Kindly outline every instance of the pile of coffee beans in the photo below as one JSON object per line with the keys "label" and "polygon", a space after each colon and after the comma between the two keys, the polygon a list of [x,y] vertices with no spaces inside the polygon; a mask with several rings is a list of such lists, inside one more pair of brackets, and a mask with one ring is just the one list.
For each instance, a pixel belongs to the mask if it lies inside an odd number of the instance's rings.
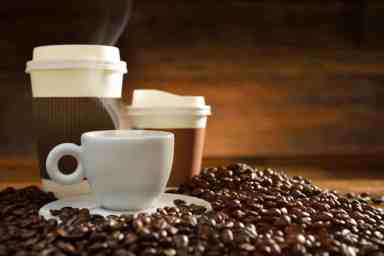
{"label": "pile of coffee beans", "polygon": [[330,256],[337,255],[352,256],[361,255],[384,256],[384,211],[352,196],[344,196],[332,191],[322,190],[302,177],[291,177],[271,169],[259,170],[244,164],[235,164],[225,167],[207,169],[174,192],[187,194],[202,198],[212,203],[213,211],[208,211],[199,205],[188,205],[182,200],[175,200],[176,207],[159,208],[155,214],[128,215],[103,217],[98,215],[92,215],[85,209],[65,208],[52,212],[60,221],[51,220],[47,221],[37,216],[38,207],[54,199],[52,195],[31,187],[20,190],[8,189],[0,192],[0,255],[100,255],[132,256],[137,255],[162,255],[166,256],[185,255],[251,255],[256,256],[273,255],[297,255]]}
{"label": "pile of coffee beans", "polygon": [[372,194],[365,192],[362,193],[357,194],[355,193],[347,193],[345,196],[350,199],[356,199],[362,201],[378,206],[383,206],[384,204],[384,195]]}

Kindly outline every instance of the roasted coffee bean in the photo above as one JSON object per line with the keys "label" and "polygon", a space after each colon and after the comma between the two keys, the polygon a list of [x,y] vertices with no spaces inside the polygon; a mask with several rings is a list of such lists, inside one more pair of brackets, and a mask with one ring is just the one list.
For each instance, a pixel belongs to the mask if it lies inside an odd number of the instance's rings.
{"label": "roasted coffee bean", "polygon": [[233,231],[230,229],[223,229],[225,230],[221,231],[221,240],[225,243],[232,243],[234,239]]}
{"label": "roasted coffee bean", "polygon": [[186,204],[186,202],[185,201],[180,199],[176,199],[175,201],[174,199],[174,203],[175,205],[180,207],[181,206],[185,206]]}
{"label": "roasted coffee bean", "polygon": [[164,255],[167,256],[173,256],[177,255],[177,251],[176,250],[172,248],[167,248],[169,249],[164,249],[163,252]]}
{"label": "roasted coffee bean", "polygon": [[138,239],[137,235],[134,233],[127,233],[125,236],[125,244],[129,245],[135,243]]}
{"label": "roasted coffee bean", "polygon": [[160,230],[165,229],[168,225],[167,221],[164,219],[160,218],[153,221],[153,227]]}
{"label": "roasted coffee bean", "polygon": [[155,248],[154,248],[148,247],[150,248],[145,248],[140,254],[140,255],[147,256],[156,255],[158,254],[158,250]]}
{"label": "roasted coffee bean", "polygon": [[284,216],[277,217],[274,222],[274,225],[277,227],[281,227],[291,224],[291,217],[287,215],[282,215]]}
{"label": "roasted coffee bean", "polygon": [[183,215],[181,219],[181,222],[186,225],[195,226],[198,224],[198,221],[196,217],[194,216],[187,215]]}
{"label": "roasted coffee bean", "polygon": [[174,237],[175,246],[178,248],[183,248],[187,247],[189,243],[189,239],[188,236],[184,235],[178,235]]}
{"label": "roasted coffee bean", "polygon": [[240,244],[239,247],[239,248],[246,251],[253,251],[255,250],[255,246],[251,245],[253,244],[246,243],[242,243],[244,244]]}
{"label": "roasted coffee bean", "polygon": [[58,241],[56,244],[56,246],[64,252],[64,253],[73,254],[76,252],[76,249],[71,243],[62,241]]}
{"label": "roasted coffee bean", "polygon": [[122,248],[115,250],[113,254],[113,255],[118,256],[135,256],[135,254],[134,253]]}
{"label": "roasted coffee bean", "polygon": [[371,201],[375,204],[379,205],[384,204],[384,196],[380,195],[375,195],[377,196],[373,196],[371,199]]}
{"label": "roasted coffee bean", "polygon": [[259,170],[244,164],[234,164],[227,167],[208,168],[189,182],[173,192],[198,196],[210,202],[214,210],[210,211],[199,205],[189,205],[183,200],[174,200],[175,207],[166,207],[158,210],[153,214],[124,215],[104,217],[90,214],[89,210],[67,207],[52,212],[60,221],[48,220],[38,217],[38,209],[43,205],[55,199],[53,194],[43,192],[34,186],[18,190],[11,188],[0,191],[0,255],[40,255],[44,256],[87,255],[115,255],[119,256],[156,255],[174,256],[179,255],[228,255],[232,256],[267,255],[359,256],[364,255],[381,256],[384,249],[384,210],[370,206],[371,202],[378,204],[382,197],[366,194],[343,196],[334,191],[321,190],[302,177],[291,177],[271,169]]}

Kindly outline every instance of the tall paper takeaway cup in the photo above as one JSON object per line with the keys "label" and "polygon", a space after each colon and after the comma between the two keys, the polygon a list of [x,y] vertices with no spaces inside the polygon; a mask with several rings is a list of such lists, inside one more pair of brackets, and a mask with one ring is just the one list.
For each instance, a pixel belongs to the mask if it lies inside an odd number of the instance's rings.
{"label": "tall paper takeaway cup", "polygon": [[157,90],[135,90],[133,94],[132,105],[127,107],[126,115],[126,120],[120,124],[122,128],[146,129],[170,131],[175,134],[175,150],[173,166],[170,179],[168,183],[169,187],[177,186],[189,180],[191,177],[200,173],[205,137],[208,116],[211,115],[211,107],[206,105],[204,97],[198,96],[181,96]]}
{"label": "tall paper takeaway cup", "polygon": [[[34,48],[32,61],[27,61],[26,72],[30,74],[32,88],[35,131],[38,156],[43,188],[54,192],[58,197],[89,192],[89,184],[85,181],[79,185],[64,186],[56,184],[48,177],[45,166],[46,155],[55,145],[65,142],[71,142],[79,144],[81,134],[85,131],[114,129],[118,127],[117,105],[122,93],[123,74],[127,72],[126,63],[120,60],[119,49],[111,46],[95,45],[51,45]],[[74,170],[77,164],[73,159],[64,157],[60,162],[61,168],[69,172]]]}

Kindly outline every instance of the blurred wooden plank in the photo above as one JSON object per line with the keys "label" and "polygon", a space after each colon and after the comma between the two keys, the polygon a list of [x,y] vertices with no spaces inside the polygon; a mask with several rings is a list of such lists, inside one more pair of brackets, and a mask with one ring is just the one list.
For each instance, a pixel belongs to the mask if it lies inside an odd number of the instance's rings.
{"label": "blurred wooden plank", "polygon": [[[270,167],[278,170],[283,171],[292,176],[297,175],[305,176],[313,182],[322,188],[333,189],[343,192],[357,192],[355,193],[367,192],[375,194],[384,194],[384,185],[383,172],[377,172],[380,168],[365,167],[359,166],[351,167],[348,171],[344,169],[340,169],[336,164],[331,167],[323,167],[320,165],[292,163],[288,165],[283,165],[275,163],[265,164],[261,164],[259,159],[205,159],[202,166],[218,166],[240,161],[254,165],[255,164],[260,168]],[[40,183],[37,168],[37,162],[34,160],[26,160],[14,158],[13,160],[0,160],[0,190],[10,186],[20,188],[32,185],[40,186]]]}
{"label": "blurred wooden plank", "polygon": [[[367,179],[353,180],[345,179],[347,180],[317,179],[312,179],[313,184],[315,184],[320,187],[338,191],[344,193],[352,192],[357,193],[362,193],[364,192],[374,194],[384,194],[384,182],[379,180]],[[19,181],[15,182],[5,181],[0,180],[0,190],[7,188],[7,187],[22,188],[29,186],[36,186],[40,187],[41,186],[40,182],[32,181]],[[312,171],[309,168],[308,171]]]}

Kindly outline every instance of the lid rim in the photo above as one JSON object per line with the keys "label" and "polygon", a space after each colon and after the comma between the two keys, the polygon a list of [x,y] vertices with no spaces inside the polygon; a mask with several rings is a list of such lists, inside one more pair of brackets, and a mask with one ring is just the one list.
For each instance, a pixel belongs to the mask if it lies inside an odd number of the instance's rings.
{"label": "lid rim", "polygon": [[136,116],[156,116],[160,115],[165,116],[201,116],[203,117],[212,115],[212,113],[210,112],[206,113],[202,112],[204,113],[185,112],[183,113],[128,113],[125,115]]}
{"label": "lid rim", "polygon": [[33,60],[59,60],[63,59],[68,58],[75,60],[81,59],[98,60],[108,60],[115,61],[120,60],[120,52],[118,47],[108,45],[92,44],[57,44],[55,45],[41,45],[33,48]]}
{"label": "lid rim", "polygon": [[212,107],[210,105],[192,106],[185,106],[187,107],[181,106],[173,106],[169,105],[161,106],[148,106],[150,107],[144,106],[139,106],[129,105],[125,107],[131,109],[143,109],[158,108],[162,109],[173,108],[182,108],[180,109],[189,108],[208,108]]}
{"label": "lid rim", "polygon": [[209,105],[204,105],[206,106],[194,107],[196,106],[192,107],[186,106],[188,107],[172,106],[164,106],[144,107],[127,106],[126,109],[129,111],[167,111],[171,110],[182,111],[192,111],[211,110],[211,106]]}
{"label": "lid rim", "polygon": [[207,106],[203,107],[173,107],[175,108],[170,107],[148,108],[127,107],[127,114],[132,115],[164,115],[190,115],[203,116],[207,116],[212,114],[210,106]]}
{"label": "lid rim", "polygon": [[87,60],[50,60],[49,61],[45,60],[31,60],[27,62],[25,72],[29,73],[34,70],[42,70],[65,69],[72,69],[76,68],[81,69],[103,69],[108,70],[119,71],[127,74],[127,66],[126,62],[122,61],[117,61],[115,62],[109,61]]}
{"label": "lid rim", "polygon": [[149,138],[158,138],[162,139],[165,138],[174,137],[174,134],[170,132],[165,131],[153,130],[138,129],[138,130],[134,129],[136,130],[105,130],[91,131],[83,133],[81,137],[89,139],[106,140],[112,139],[113,141],[114,139],[133,140],[131,139],[141,140]]}

